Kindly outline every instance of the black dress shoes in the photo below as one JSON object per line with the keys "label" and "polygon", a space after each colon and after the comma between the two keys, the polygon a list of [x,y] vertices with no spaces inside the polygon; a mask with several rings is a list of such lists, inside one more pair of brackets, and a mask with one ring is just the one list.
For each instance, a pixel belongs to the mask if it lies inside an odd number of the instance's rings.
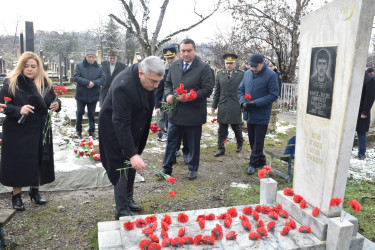
{"label": "black dress shoes", "polygon": [[257,169],[252,166],[249,166],[247,172],[248,175],[253,175],[251,174],[255,173],[256,170]]}
{"label": "black dress shoes", "polygon": [[190,158],[188,154],[183,154],[184,162],[187,166],[190,160]]}
{"label": "black dress shoes", "polygon": [[141,207],[134,202],[134,200],[129,200],[129,206],[128,204],[130,211],[138,212],[142,211]]}
{"label": "black dress shoes", "polygon": [[168,170],[163,168],[161,172],[163,173],[161,173],[159,172],[154,175],[161,178],[162,178],[166,177],[163,175],[167,175],[171,176],[172,174],[172,170]]}
{"label": "black dress shoes", "polygon": [[96,135],[95,132],[91,132],[90,131],[89,136],[91,136],[94,141],[96,139]]}
{"label": "black dress shoes", "polygon": [[188,179],[191,180],[193,180],[197,178],[197,171],[189,171],[188,175]]}
{"label": "black dress shoes", "polygon": [[236,152],[237,153],[241,152],[242,149],[242,145],[237,145]]}
{"label": "black dress shoes", "polygon": [[82,137],[82,133],[80,131],[76,131],[76,133],[74,137],[74,138],[79,139],[83,138]]}
{"label": "black dress shoes", "polygon": [[119,220],[120,217],[128,216],[132,216],[132,213],[130,211],[126,210],[123,210],[118,213],[116,211],[115,215],[115,219],[118,220]]}
{"label": "black dress shoes", "polygon": [[221,156],[225,154],[225,150],[221,149],[219,149],[215,154],[214,156],[217,157]]}
{"label": "black dress shoes", "polygon": [[24,205],[21,198],[21,193],[19,193],[15,195],[12,195],[12,205],[15,210],[20,211],[24,211],[25,209]]}

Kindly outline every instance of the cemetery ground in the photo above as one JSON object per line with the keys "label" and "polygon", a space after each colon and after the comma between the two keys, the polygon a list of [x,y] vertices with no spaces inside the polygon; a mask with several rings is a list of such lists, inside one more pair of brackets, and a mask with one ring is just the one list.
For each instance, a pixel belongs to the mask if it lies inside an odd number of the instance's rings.
{"label": "cemetery ground", "polygon": [[[235,153],[236,143],[232,136],[226,144],[226,152],[225,156],[217,158],[213,156],[216,151],[217,125],[209,122],[204,126],[202,139],[201,162],[198,174],[198,179],[191,181],[187,179],[188,170],[181,156],[177,158],[177,162],[174,166],[173,176],[178,178],[172,189],[177,195],[168,199],[169,189],[151,170],[138,171],[145,178],[144,182],[135,183],[135,201],[142,206],[143,212],[133,214],[149,214],[198,209],[254,204],[259,203],[259,179],[256,173],[250,176],[246,174],[248,159],[250,152],[247,138],[241,153]],[[21,193],[26,207],[26,211],[17,213],[10,222],[4,228],[8,249],[98,249],[97,234],[97,223],[101,221],[109,221],[114,220],[114,199],[112,186],[70,191],[64,191],[42,192],[42,196],[49,201],[45,206],[39,206],[30,202],[27,192]],[[350,177],[348,181],[344,203],[344,209],[359,219],[359,232],[370,240],[375,242],[375,199],[367,198],[360,200],[364,197],[375,197],[375,186],[373,180],[357,179]],[[295,126],[281,122],[278,126],[285,126],[285,130],[281,132],[274,132],[267,135],[265,149],[283,149],[291,136],[295,135]],[[161,143],[156,141],[156,134],[150,134],[149,142],[143,155],[147,163],[161,169],[163,154],[163,148],[156,150],[154,146]],[[10,193],[1,193],[0,198],[0,208],[11,208]],[[270,177],[275,179],[278,183],[278,191],[287,187],[292,187],[292,183],[288,184],[286,180],[271,173]],[[354,199],[362,203],[362,210],[359,214],[351,211],[348,201]],[[275,160],[271,166],[285,173],[287,173],[287,163]]]}

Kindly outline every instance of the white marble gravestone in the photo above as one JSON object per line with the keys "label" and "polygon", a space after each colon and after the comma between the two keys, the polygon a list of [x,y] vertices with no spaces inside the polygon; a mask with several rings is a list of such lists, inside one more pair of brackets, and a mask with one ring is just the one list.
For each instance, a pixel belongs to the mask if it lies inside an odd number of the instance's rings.
{"label": "white marble gravestone", "polygon": [[300,38],[299,75],[296,148],[293,184],[293,189],[296,194],[302,195],[309,205],[319,207],[323,213],[329,217],[339,216],[341,209],[331,209],[330,200],[334,197],[344,198],[348,172],[364,75],[375,8],[373,0],[336,0],[311,13],[302,19],[300,31]]}

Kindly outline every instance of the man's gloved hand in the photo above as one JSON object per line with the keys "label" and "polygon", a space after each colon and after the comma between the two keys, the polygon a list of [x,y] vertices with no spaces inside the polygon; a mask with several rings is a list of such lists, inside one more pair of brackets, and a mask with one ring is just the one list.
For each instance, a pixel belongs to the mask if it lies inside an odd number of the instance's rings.
{"label": "man's gloved hand", "polygon": [[256,107],[256,105],[255,101],[250,101],[247,103],[242,103],[242,107],[247,111],[249,111],[254,108]]}

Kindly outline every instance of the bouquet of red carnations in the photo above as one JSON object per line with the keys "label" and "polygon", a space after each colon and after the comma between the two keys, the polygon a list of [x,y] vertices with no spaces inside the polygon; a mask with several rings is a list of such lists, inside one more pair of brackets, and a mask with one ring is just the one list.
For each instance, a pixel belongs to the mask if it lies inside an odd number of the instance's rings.
{"label": "bouquet of red carnations", "polygon": [[180,101],[176,98],[180,97],[189,101],[192,101],[197,98],[197,94],[194,90],[190,90],[189,94],[184,88],[184,84],[180,83],[180,87],[177,87],[172,97],[173,102],[171,104],[167,102],[162,102],[162,110],[169,116],[172,111],[175,110],[179,102]]}

